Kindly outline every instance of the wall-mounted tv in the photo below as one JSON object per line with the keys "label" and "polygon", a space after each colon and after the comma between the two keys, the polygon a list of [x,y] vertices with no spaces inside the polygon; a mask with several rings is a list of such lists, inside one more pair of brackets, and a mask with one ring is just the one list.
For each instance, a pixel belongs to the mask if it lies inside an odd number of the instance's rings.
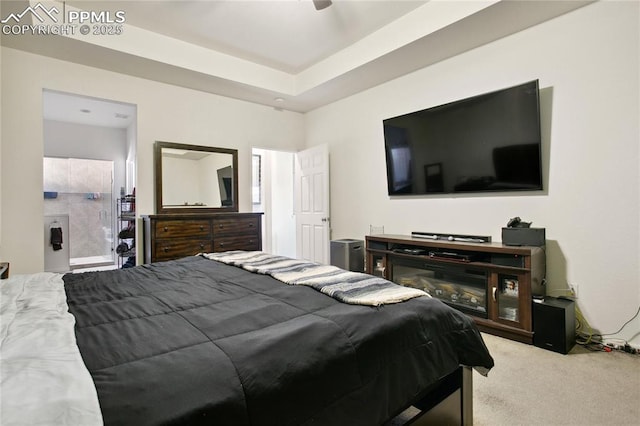
{"label": "wall-mounted tv", "polygon": [[383,120],[388,188],[389,195],[415,195],[510,191],[542,190],[541,141],[538,79],[523,84]]}

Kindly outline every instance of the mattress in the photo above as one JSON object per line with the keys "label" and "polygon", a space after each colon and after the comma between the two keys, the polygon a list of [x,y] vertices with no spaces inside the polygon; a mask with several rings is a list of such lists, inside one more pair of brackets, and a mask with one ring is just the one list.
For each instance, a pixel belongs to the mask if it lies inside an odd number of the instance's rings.
{"label": "mattress", "polygon": [[102,417],[95,387],[91,377],[84,364],[76,342],[74,330],[75,318],[69,313],[61,274],[49,273],[17,275],[5,280],[0,280],[0,425],[5,426],[22,425],[97,426],[102,424]]}

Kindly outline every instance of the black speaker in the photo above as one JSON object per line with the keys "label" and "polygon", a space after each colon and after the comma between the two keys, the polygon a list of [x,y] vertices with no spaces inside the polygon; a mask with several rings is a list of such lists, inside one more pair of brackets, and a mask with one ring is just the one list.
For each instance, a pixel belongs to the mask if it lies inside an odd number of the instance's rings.
{"label": "black speaker", "polygon": [[534,228],[502,227],[502,243],[506,245],[515,246],[545,246],[546,242],[546,233],[545,228]]}
{"label": "black speaker", "polygon": [[564,354],[567,354],[575,344],[575,302],[571,300],[560,298],[545,297],[544,301],[534,301],[532,314],[533,318],[533,332],[534,330],[533,342],[535,346]]}

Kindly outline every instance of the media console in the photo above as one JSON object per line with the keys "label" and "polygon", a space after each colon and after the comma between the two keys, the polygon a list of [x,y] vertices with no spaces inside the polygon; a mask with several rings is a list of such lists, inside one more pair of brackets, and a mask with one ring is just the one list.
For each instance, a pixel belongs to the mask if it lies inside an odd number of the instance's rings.
{"label": "media console", "polygon": [[533,344],[532,303],[533,295],[545,295],[544,280],[546,268],[544,247],[518,246],[509,246],[493,242],[464,242],[385,234],[366,236],[366,271],[371,274],[381,276],[402,285],[423,289],[432,296],[473,317],[480,330],[529,344]]}

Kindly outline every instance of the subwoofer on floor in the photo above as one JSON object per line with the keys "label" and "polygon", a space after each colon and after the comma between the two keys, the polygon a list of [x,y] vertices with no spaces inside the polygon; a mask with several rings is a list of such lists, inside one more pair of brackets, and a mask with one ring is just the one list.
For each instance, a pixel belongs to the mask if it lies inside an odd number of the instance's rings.
{"label": "subwoofer on floor", "polygon": [[571,350],[575,343],[575,302],[568,299],[547,297],[541,302],[534,301],[532,310],[533,318],[533,332],[534,330],[533,342],[535,346],[560,353],[566,354]]}
{"label": "subwoofer on floor", "polygon": [[343,239],[341,240],[334,240],[330,241],[330,261],[331,265],[339,267],[346,270],[357,272],[364,272],[364,240],[348,239]]}

